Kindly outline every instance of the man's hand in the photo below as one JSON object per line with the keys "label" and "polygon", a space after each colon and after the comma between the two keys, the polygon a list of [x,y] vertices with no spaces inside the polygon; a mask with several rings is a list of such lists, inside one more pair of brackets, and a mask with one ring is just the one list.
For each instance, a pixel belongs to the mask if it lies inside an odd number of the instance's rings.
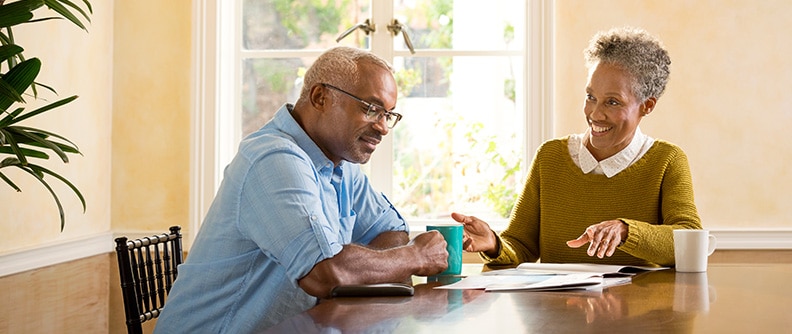
{"label": "man's hand", "polygon": [[441,234],[437,231],[430,231],[417,235],[408,245],[415,246],[415,260],[419,261],[420,265],[418,270],[415,274],[421,276],[429,276],[438,274],[445,270],[448,266],[448,261],[447,243]]}
{"label": "man's hand", "polygon": [[609,257],[613,255],[616,249],[628,235],[628,225],[619,220],[609,220],[588,227],[582,235],[576,239],[567,241],[567,245],[573,248],[577,248],[589,243],[591,243],[586,253],[590,256],[597,256],[598,258]]}

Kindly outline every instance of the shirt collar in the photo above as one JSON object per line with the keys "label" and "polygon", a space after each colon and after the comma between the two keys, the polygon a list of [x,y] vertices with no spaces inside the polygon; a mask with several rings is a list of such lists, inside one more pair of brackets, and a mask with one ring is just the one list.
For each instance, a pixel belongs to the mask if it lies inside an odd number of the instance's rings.
{"label": "shirt collar", "polygon": [[586,174],[592,172],[599,166],[603,173],[609,178],[617,174],[630,166],[633,161],[639,156],[642,147],[647,138],[647,136],[641,132],[640,128],[636,128],[634,136],[628,146],[616,154],[601,161],[597,161],[585,146],[586,140],[590,134],[590,127],[585,134],[581,136],[583,140],[581,140],[578,149],[578,157],[581,170]]}
{"label": "shirt collar", "polygon": [[321,170],[326,167],[340,175],[346,162],[342,161],[338,167],[335,167],[333,163],[307,134],[294,118],[291,113],[294,106],[290,103],[285,104],[277,111],[272,120],[275,126],[285,134],[293,138],[295,142],[309,157],[317,170]]}

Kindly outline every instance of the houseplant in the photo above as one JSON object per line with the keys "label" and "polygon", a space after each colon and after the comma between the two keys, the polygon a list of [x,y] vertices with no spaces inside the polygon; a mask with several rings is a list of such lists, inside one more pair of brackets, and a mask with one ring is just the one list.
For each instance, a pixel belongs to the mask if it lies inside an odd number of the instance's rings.
{"label": "houseplant", "polygon": [[[23,55],[24,49],[15,39],[12,28],[22,24],[30,24],[57,19],[65,19],[87,31],[82,21],[90,22],[91,4],[86,0],[82,0],[82,7],[69,0],[23,0],[8,2],[0,0],[0,180],[18,192],[22,190],[3,172],[4,168],[12,167],[20,169],[35,178],[47,189],[54,199],[60,214],[61,232],[65,224],[64,211],[60,199],[49,183],[54,178],[67,185],[78,197],[85,211],[86,206],[84,197],[75,185],[55,172],[36,163],[36,159],[49,159],[49,152],[54,153],[63,163],[69,163],[68,154],[80,154],[78,147],[68,139],[50,131],[21,125],[20,122],[58,108],[75,100],[77,96],[66,97],[33,110],[25,110],[30,99],[40,99],[39,92],[43,89],[58,94],[53,88],[35,80],[43,65],[37,57],[27,58]],[[55,12],[53,17],[36,18],[33,12],[46,5],[48,14]]]}

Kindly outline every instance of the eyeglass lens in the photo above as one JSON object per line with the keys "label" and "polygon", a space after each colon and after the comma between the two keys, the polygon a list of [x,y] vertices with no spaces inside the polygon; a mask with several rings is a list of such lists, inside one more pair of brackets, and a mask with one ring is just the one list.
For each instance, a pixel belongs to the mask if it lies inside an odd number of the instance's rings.
{"label": "eyeglass lens", "polygon": [[366,113],[368,119],[371,121],[377,122],[384,117],[386,125],[391,128],[395,125],[397,121],[397,117],[393,114],[384,110],[384,109],[380,108],[373,104],[369,104],[368,109]]}

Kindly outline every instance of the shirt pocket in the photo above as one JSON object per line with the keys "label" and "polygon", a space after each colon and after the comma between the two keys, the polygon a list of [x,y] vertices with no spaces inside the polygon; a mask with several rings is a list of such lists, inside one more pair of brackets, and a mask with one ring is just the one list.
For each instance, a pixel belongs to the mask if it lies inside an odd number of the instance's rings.
{"label": "shirt pocket", "polygon": [[339,225],[340,223],[339,230],[342,235],[342,240],[343,244],[347,244],[351,243],[353,233],[356,222],[357,216],[355,210],[350,210],[348,216],[342,217],[339,218]]}

